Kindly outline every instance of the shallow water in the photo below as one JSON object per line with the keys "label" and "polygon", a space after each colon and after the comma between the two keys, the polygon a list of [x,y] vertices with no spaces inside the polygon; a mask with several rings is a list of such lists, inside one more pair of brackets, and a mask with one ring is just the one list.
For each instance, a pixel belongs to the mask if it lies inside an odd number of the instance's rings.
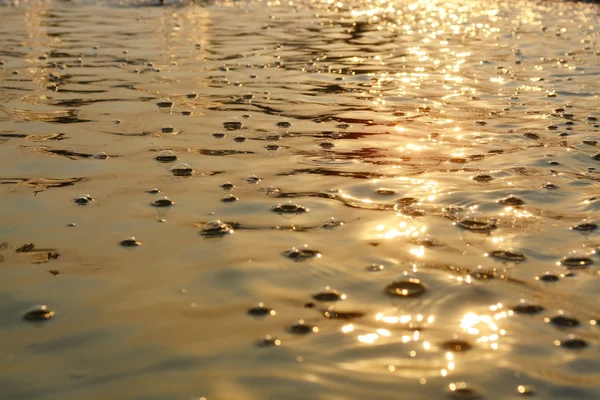
{"label": "shallow water", "polygon": [[[13,2],[0,9],[0,222],[0,399],[367,399],[459,398],[512,399],[532,393],[543,399],[590,399],[600,397],[598,228],[600,210],[599,89],[598,5],[558,2],[397,1],[393,2],[243,2],[155,7],[149,2]],[[36,304],[48,305],[24,316]]]}

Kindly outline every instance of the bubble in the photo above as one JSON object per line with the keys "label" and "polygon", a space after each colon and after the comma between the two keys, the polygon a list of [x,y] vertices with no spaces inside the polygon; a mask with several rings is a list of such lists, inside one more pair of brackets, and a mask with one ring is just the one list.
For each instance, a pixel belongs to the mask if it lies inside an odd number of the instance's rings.
{"label": "bubble", "polygon": [[335,144],[331,142],[327,141],[324,141],[319,144],[320,147],[326,149],[330,149],[336,146],[335,145]]}
{"label": "bubble", "polygon": [[88,194],[83,194],[74,199],[74,202],[79,205],[86,205],[95,200]]}
{"label": "bubble", "polygon": [[379,272],[384,270],[384,265],[374,263],[366,267],[366,270],[370,272]]}
{"label": "bubble", "polygon": [[162,127],[161,130],[162,133],[171,133],[175,132],[175,128],[173,126],[169,125],[166,125]]}
{"label": "bubble", "polygon": [[194,92],[191,92],[186,95],[186,98],[191,99],[196,99],[198,96],[198,94]]}
{"label": "bubble", "polygon": [[159,152],[155,158],[155,160],[159,161],[160,162],[167,163],[176,161],[178,157],[175,154],[175,153],[170,150],[164,150]]}
{"label": "bubble", "polygon": [[412,206],[405,206],[401,207],[397,203],[394,208],[397,211],[406,216],[409,216],[414,218],[423,216],[425,215],[425,211]]}
{"label": "bubble", "polygon": [[168,98],[162,98],[157,102],[157,106],[160,108],[170,108],[173,106],[173,102]]}
{"label": "bubble", "polygon": [[329,288],[331,287],[326,287],[324,290],[317,293],[312,296],[315,301],[322,302],[334,302],[346,299],[346,295],[339,292],[339,291]]}
{"label": "bubble", "polygon": [[248,100],[249,101],[253,100],[255,96],[251,93],[247,93],[241,96],[244,100]]}
{"label": "bubble", "polygon": [[569,349],[581,349],[585,348],[589,345],[588,344],[585,340],[581,339],[573,338],[572,338],[562,341],[557,341],[559,346]]}
{"label": "bubble", "polygon": [[345,123],[341,122],[343,123],[338,123],[336,126],[337,128],[342,129],[347,129],[351,126],[347,123]]}
{"label": "bubble", "polygon": [[531,132],[527,132],[523,134],[523,136],[529,139],[537,140],[541,139],[540,138],[539,134]]}
{"label": "bubble", "polygon": [[220,200],[223,202],[229,203],[230,202],[234,202],[240,199],[237,198],[237,197],[232,194],[229,194],[225,196]]}
{"label": "bubble", "polygon": [[558,186],[552,183],[547,183],[543,185],[542,188],[550,190],[554,190],[559,188]]}
{"label": "bubble", "polygon": [[478,218],[472,217],[468,217],[458,221],[457,225],[462,228],[473,231],[486,232],[496,229],[496,225],[495,221],[491,220],[485,220]]}
{"label": "bubble", "polygon": [[491,270],[485,270],[480,267],[476,270],[470,272],[469,276],[479,280],[488,280],[495,279],[496,275],[495,271]]}
{"label": "bubble", "polygon": [[417,199],[413,197],[404,197],[402,198],[396,199],[396,204],[401,207],[408,206],[418,203],[418,199]]}
{"label": "bubble", "polygon": [[322,313],[326,319],[339,320],[350,320],[363,317],[365,316],[365,313],[358,311],[335,311],[330,309]]}
{"label": "bubble", "polygon": [[255,184],[259,183],[262,179],[258,177],[255,175],[250,175],[244,179],[247,183],[254,184]]}
{"label": "bubble", "polygon": [[171,171],[174,176],[191,176],[193,173],[193,169],[186,163],[180,163],[178,164],[177,164],[171,168]]}
{"label": "bubble", "polygon": [[517,388],[517,392],[522,395],[527,396],[531,396],[535,394],[533,387],[522,385],[518,385]]}
{"label": "bubble", "polygon": [[550,320],[548,321],[557,326],[564,327],[576,327],[580,325],[579,321],[577,319],[568,317],[563,315],[559,315],[548,319]]}
{"label": "bubble", "polygon": [[242,122],[240,122],[238,118],[234,117],[230,117],[222,124],[225,129],[230,131],[239,130],[243,128],[243,126]]}
{"label": "bubble", "polygon": [[423,295],[426,291],[426,287],[422,284],[420,279],[405,274],[402,278],[391,283],[385,287],[384,292],[390,296],[403,298],[410,297],[417,297]]}
{"label": "bubble", "polygon": [[450,393],[450,397],[454,399],[461,400],[471,400],[480,399],[481,397],[475,389],[468,387],[465,382],[459,382],[457,383],[452,383],[449,385]]}
{"label": "bubble", "polygon": [[227,135],[223,132],[221,131],[217,131],[213,133],[212,136],[216,138],[223,138]]}
{"label": "bubble", "polygon": [[165,196],[158,199],[154,200],[151,204],[156,207],[168,207],[174,204],[174,203],[172,200],[168,199],[169,198]]}
{"label": "bubble", "polygon": [[276,312],[274,309],[267,307],[261,301],[261,303],[248,309],[247,313],[252,316],[259,317],[267,316],[271,316],[276,314]]}
{"label": "bubble", "polygon": [[270,133],[269,131],[265,137],[266,140],[273,141],[278,141],[281,139],[281,135],[279,133],[272,131]]}
{"label": "bubble", "polygon": [[571,227],[571,229],[583,232],[590,232],[596,230],[598,227],[599,226],[595,223],[582,223]]}
{"label": "bubble", "polygon": [[227,182],[219,186],[224,190],[231,190],[235,188],[235,187],[236,186],[229,182]]}
{"label": "bubble", "polygon": [[558,128],[558,126],[554,125],[550,125],[545,128],[548,130],[557,130]]}
{"label": "bubble", "polygon": [[318,332],[318,328],[315,326],[310,325],[305,323],[304,320],[300,320],[297,324],[294,324],[289,327],[288,331],[293,334],[304,335],[311,333]]}
{"label": "bubble", "polygon": [[30,321],[44,321],[48,320],[53,317],[55,313],[45,305],[36,305],[29,309],[23,316],[24,319]]}
{"label": "bubble", "polygon": [[592,158],[595,160],[600,161],[600,153],[597,153],[593,155]]}
{"label": "bubble", "polygon": [[384,188],[380,188],[376,190],[376,192],[377,194],[389,196],[397,194],[395,193],[397,192],[392,189]]}
{"label": "bubble", "polygon": [[268,335],[261,339],[255,344],[259,347],[277,347],[281,345],[281,340],[271,336],[272,335]]}
{"label": "bubble", "polygon": [[496,250],[489,253],[491,257],[507,261],[516,262],[521,262],[525,260],[526,259],[525,255],[521,253],[504,250]]}
{"label": "bubble", "polygon": [[153,188],[149,190],[148,189],[147,193],[152,194],[156,194],[160,193],[160,190],[157,188]]}
{"label": "bubble", "polygon": [[284,119],[282,120],[277,122],[276,125],[276,126],[280,127],[287,128],[291,127],[292,124],[286,119]]}
{"label": "bubble", "polygon": [[281,146],[280,146],[276,143],[270,143],[266,145],[265,148],[270,151],[277,151],[279,150]]}
{"label": "bubble", "polygon": [[228,225],[224,223],[219,220],[211,221],[206,223],[203,227],[201,231],[201,235],[206,237],[210,237],[221,236],[228,234],[233,233],[233,229]]}
{"label": "bubble", "polygon": [[521,199],[513,195],[510,195],[506,197],[497,201],[500,203],[504,205],[513,206],[519,206],[524,204],[525,202]]}
{"label": "bubble", "polygon": [[441,348],[445,350],[445,351],[456,352],[468,351],[468,350],[472,349],[472,345],[464,340],[460,340],[456,339],[457,340],[451,340],[444,342],[441,344]]}
{"label": "bubble", "polygon": [[299,249],[295,247],[285,252],[284,251],[283,255],[288,258],[294,261],[299,262],[307,260],[314,258],[320,258],[322,254],[316,250],[305,248]]}
{"label": "bubble", "polygon": [[240,142],[238,143],[245,142],[247,140],[245,136],[241,135],[239,135],[234,138],[235,143],[236,142]]}
{"label": "bubble", "polygon": [[126,247],[137,247],[141,245],[141,242],[137,241],[133,236],[125,239],[120,242],[121,246]]}
{"label": "bubble", "polygon": [[524,302],[522,302],[512,307],[512,311],[519,314],[526,314],[530,315],[537,314],[543,311],[544,311],[544,307],[543,307],[539,305],[531,304]]}
{"label": "bubble", "polygon": [[540,276],[536,277],[536,280],[539,280],[543,282],[556,282],[560,280],[560,277],[556,275],[546,272],[545,274]]}
{"label": "bubble", "polygon": [[321,223],[321,228],[328,229],[332,229],[341,226],[345,224],[344,222],[332,217],[327,221],[322,224]]}
{"label": "bubble", "polygon": [[562,259],[561,262],[562,265],[570,269],[578,269],[585,268],[590,265],[593,264],[593,260],[588,257],[578,256],[570,256],[572,257],[567,256]]}
{"label": "bubble", "polygon": [[300,205],[294,204],[290,202],[291,203],[283,204],[279,204],[275,206],[272,207],[272,211],[279,213],[295,214],[302,213],[309,211],[308,209]]}
{"label": "bubble", "polygon": [[104,152],[98,152],[93,155],[94,160],[95,159],[100,160],[105,160],[109,158],[109,156]]}
{"label": "bubble", "polygon": [[192,112],[189,110],[185,110],[181,111],[181,114],[184,116],[188,116],[192,115]]}

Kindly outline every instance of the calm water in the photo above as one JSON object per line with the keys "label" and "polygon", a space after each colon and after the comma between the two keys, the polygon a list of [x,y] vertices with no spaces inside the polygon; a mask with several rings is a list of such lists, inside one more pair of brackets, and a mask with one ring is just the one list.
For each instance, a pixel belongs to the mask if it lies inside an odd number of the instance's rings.
{"label": "calm water", "polygon": [[[0,399],[274,399],[515,399],[531,394],[541,399],[592,399],[600,397],[599,229],[600,201],[600,88],[599,5],[570,2],[358,1],[242,2],[202,5],[174,4],[159,8],[148,2],[3,2],[0,18]],[[24,314],[41,303],[48,309]]]}

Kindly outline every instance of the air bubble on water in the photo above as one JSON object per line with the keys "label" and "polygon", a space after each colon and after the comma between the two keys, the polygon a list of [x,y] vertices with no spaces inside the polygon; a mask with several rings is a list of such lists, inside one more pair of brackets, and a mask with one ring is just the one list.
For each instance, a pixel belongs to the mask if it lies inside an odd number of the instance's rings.
{"label": "air bubble on water", "polygon": [[86,205],[95,200],[88,194],[83,194],[74,199],[74,202],[79,205]]}
{"label": "air bubble on water", "polygon": [[205,224],[204,225],[201,230],[201,235],[207,237],[215,237],[222,236],[233,233],[233,229],[228,224],[224,223],[219,220],[213,220],[215,221],[210,221]]}
{"label": "air bubble on water", "polygon": [[161,130],[162,133],[171,133],[175,132],[175,128],[173,126],[169,125],[166,125],[162,127]]}
{"label": "air bubble on water", "polygon": [[223,127],[228,130],[232,131],[237,130],[239,130],[243,128],[243,124],[242,123],[238,118],[234,117],[230,117],[223,123]]}
{"label": "air bubble on water", "polygon": [[98,152],[93,155],[94,160],[95,159],[100,160],[105,160],[109,158],[109,156],[104,152]]}
{"label": "air bubble on water", "polygon": [[177,164],[171,168],[171,171],[174,176],[191,176],[193,173],[193,169],[186,163],[179,163]]}
{"label": "air bubble on water", "polygon": [[170,108],[173,106],[173,102],[168,98],[162,98],[157,102],[157,106],[160,108]]}
{"label": "air bubble on water", "polygon": [[133,236],[125,239],[120,242],[121,246],[126,247],[136,247],[141,246],[141,242],[137,241]]}
{"label": "air bubble on water", "polygon": [[255,175],[251,175],[243,179],[248,183],[252,184],[256,184],[263,180]]}
{"label": "air bubble on water", "polygon": [[173,151],[169,150],[162,150],[156,155],[155,160],[165,163],[173,162],[177,160],[177,157]]}

